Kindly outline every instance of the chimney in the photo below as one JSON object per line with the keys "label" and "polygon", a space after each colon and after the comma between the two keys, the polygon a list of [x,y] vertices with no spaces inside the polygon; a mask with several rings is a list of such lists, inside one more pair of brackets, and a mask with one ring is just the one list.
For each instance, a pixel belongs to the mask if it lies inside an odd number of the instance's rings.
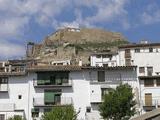
{"label": "chimney", "polygon": [[5,62],[2,62],[2,67],[5,67]]}
{"label": "chimney", "polygon": [[12,72],[12,65],[9,65],[9,72]]}
{"label": "chimney", "polygon": [[82,66],[82,60],[80,58],[79,62],[79,66]]}

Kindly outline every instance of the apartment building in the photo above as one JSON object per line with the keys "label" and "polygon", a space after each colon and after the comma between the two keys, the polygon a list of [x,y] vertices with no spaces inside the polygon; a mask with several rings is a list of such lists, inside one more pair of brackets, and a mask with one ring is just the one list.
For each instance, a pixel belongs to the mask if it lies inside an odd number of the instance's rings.
{"label": "apartment building", "polygon": [[[76,111],[79,112],[78,119],[81,120],[93,120],[93,119],[97,120],[101,119],[98,109],[99,104],[103,101],[103,95],[108,92],[112,88],[114,88],[121,83],[128,83],[133,87],[133,91],[136,95],[136,99],[138,100],[137,79],[136,66],[128,66],[106,67],[91,67],[75,66],[67,65],[69,66],[49,65],[33,65],[31,66],[27,66],[24,71],[11,71],[13,72],[8,71],[0,72],[0,87],[1,85],[0,94],[0,116],[1,120],[5,120],[10,117],[14,115],[20,115],[29,120],[40,120],[41,115],[49,111],[56,106],[73,105]],[[12,66],[9,68],[12,69]]]}
{"label": "apartment building", "polygon": [[138,44],[134,44],[122,46],[119,47],[119,65],[124,66],[130,66],[134,65],[137,66],[137,73],[139,80],[139,87],[140,105],[140,113],[143,113],[155,109],[153,108],[157,108],[159,106],[159,102],[160,96],[159,97],[160,89],[159,83],[160,75],[160,65],[159,67],[160,61],[160,43],[150,43],[145,42]]}
{"label": "apartment building", "polygon": [[110,66],[108,67],[114,66],[118,66],[118,62],[116,62],[120,60],[119,59],[118,53],[114,52],[104,52],[100,53],[94,53],[90,55],[90,62],[91,66],[107,67]]}

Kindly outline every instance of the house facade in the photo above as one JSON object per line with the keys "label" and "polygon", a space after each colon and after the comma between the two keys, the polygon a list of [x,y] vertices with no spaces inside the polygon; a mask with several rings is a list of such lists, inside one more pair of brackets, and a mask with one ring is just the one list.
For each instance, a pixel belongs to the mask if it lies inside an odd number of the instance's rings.
{"label": "house facade", "polygon": [[137,75],[135,66],[119,67],[107,67],[109,68],[101,67],[93,67],[71,66],[62,66],[48,65],[46,66],[32,66],[28,67],[23,71],[1,72],[0,75],[1,86],[0,93],[0,114],[1,120],[4,120],[14,115],[20,115],[29,120],[40,120],[40,118],[44,113],[49,111],[56,106],[60,106],[73,105],[76,111],[79,112],[78,119],[81,120],[91,120],[95,119],[96,120],[101,119],[98,109],[99,104],[103,101],[103,95],[108,92],[112,88],[116,88],[121,82],[130,84],[133,88],[133,92],[137,95],[136,99],[138,100],[137,82]]}
{"label": "house facade", "polygon": [[102,53],[95,53],[91,54],[90,58],[90,62],[91,66],[107,67],[110,66],[108,67],[114,66],[118,66],[119,65],[117,61],[119,61],[119,58],[118,53],[114,52],[104,52]]}
{"label": "house facade", "polygon": [[142,114],[148,111],[150,111],[158,107],[159,106],[159,102],[160,96],[159,97],[160,89],[159,84],[160,68],[159,63],[160,65],[160,43],[150,43],[144,42],[146,43],[128,45],[122,46],[119,47],[119,65],[126,66],[130,66],[134,65],[137,66],[137,75],[139,79],[139,88],[140,104],[139,102],[140,107],[139,112]]}

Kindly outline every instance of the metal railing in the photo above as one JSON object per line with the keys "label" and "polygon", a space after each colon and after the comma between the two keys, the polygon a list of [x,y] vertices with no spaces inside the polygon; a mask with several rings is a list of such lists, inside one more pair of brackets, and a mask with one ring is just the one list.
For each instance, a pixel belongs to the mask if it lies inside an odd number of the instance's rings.
{"label": "metal railing", "polygon": [[[60,100],[55,102],[52,104],[51,105],[55,106],[58,105],[56,106],[63,105],[72,105],[73,103],[73,101],[71,97],[60,97]],[[45,103],[45,101],[43,97],[37,97],[33,98],[33,105],[36,106],[47,106]]]}
{"label": "metal railing", "polygon": [[156,99],[152,100],[151,101],[149,100],[142,100],[141,103],[142,106],[160,106],[160,100]]}
{"label": "metal railing", "polygon": [[44,83],[40,84],[39,82],[38,84],[38,80],[33,80],[33,85],[36,86],[72,86],[73,82],[72,80],[68,80],[68,82],[63,82],[63,81],[60,83],[54,83],[48,82],[50,83],[45,83],[45,81],[44,79]]}

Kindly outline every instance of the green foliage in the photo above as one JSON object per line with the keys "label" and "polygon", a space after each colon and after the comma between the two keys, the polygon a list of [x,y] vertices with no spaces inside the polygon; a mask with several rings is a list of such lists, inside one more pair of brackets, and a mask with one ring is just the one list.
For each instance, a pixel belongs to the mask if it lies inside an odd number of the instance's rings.
{"label": "green foliage", "polygon": [[50,111],[52,112],[48,112],[46,113],[42,116],[42,120],[76,120],[78,113],[75,112],[73,106],[66,106],[62,107],[55,107]]}
{"label": "green foliage", "polygon": [[82,44],[70,44],[65,47],[74,47],[78,50],[80,51],[87,50],[96,50],[101,51],[106,50],[110,48],[117,47],[121,45],[128,44],[128,42],[126,41],[121,41],[123,40],[120,41],[106,42],[99,43],[98,41],[96,42],[86,42]]}
{"label": "green foliage", "polygon": [[105,97],[104,101],[100,106],[100,112],[101,116],[105,119],[122,120],[129,120],[129,118],[135,114],[135,107],[134,107],[136,103],[136,101],[134,99],[134,94],[132,92],[132,87],[127,84],[119,84],[121,85],[117,87],[116,90],[112,91],[105,95]]}
{"label": "green foliage", "polygon": [[13,115],[15,116],[9,118],[8,120],[24,120],[21,116],[17,115]]}

